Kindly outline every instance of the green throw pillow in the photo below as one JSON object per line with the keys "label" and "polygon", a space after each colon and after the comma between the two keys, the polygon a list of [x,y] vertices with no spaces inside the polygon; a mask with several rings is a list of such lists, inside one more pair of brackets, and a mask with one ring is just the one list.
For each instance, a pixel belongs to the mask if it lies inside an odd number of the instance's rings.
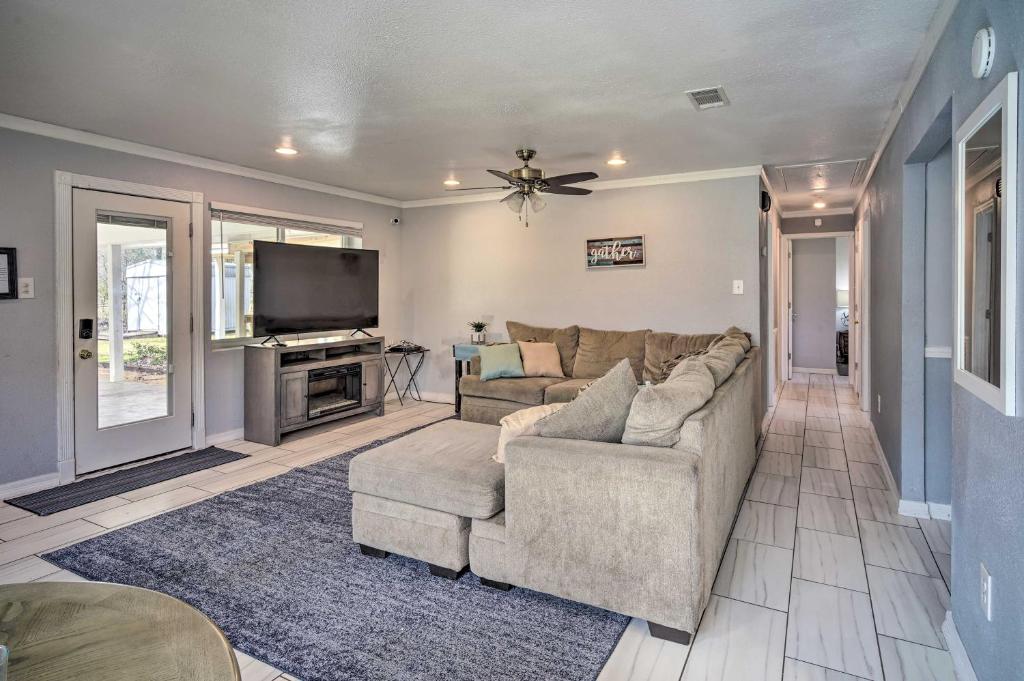
{"label": "green throw pillow", "polygon": [[508,343],[480,347],[479,351],[480,359],[480,380],[484,381],[502,378],[517,378],[525,375],[518,343]]}

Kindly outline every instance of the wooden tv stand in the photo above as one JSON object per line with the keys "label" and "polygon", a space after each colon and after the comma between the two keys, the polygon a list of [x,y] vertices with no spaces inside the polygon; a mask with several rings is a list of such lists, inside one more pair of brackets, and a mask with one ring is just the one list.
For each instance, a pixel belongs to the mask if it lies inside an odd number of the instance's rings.
{"label": "wooden tv stand", "polygon": [[244,440],[275,446],[280,444],[281,434],[364,413],[375,412],[379,417],[384,413],[384,337],[342,337],[289,341],[280,346],[266,345],[246,345],[244,351]]}

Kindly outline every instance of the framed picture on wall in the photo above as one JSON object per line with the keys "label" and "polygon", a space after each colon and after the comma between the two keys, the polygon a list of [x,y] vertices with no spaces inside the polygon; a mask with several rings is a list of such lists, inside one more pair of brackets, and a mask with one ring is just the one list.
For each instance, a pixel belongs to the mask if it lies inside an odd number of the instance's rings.
{"label": "framed picture on wall", "polygon": [[0,248],[0,299],[13,299],[17,298],[17,269],[16,248]]}
{"label": "framed picture on wall", "polygon": [[643,235],[633,236],[588,239],[586,243],[586,269],[604,269],[626,267],[644,267],[646,262],[645,239]]}

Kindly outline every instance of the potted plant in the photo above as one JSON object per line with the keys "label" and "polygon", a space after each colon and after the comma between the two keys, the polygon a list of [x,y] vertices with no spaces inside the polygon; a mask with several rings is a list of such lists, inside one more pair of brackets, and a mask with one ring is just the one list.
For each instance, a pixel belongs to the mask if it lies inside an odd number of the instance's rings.
{"label": "potted plant", "polygon": [[486,344],[486,329],[488,326],[488,322],[478,321],[472,321],[467,324],[472,329],[471,338],[471,343],[474,344],[481,345]]}

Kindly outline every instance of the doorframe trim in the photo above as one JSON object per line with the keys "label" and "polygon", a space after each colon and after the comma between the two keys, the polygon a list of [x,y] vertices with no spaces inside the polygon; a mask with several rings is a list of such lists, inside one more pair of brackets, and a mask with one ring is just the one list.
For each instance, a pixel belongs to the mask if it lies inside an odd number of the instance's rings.
{"label": "doorframe trim", "polygon": [[786,375],[785,380],[792,380],[792,374],[802,370],[792,365],[792,311],[791,307],[792,297],[792,242],[798,240],[850,237],[852,242],[855,231],[842,231],[817,232],[781,234],[782,252],[787,261],[781,272],[780,288],[783,293],[782,307],[786,318],[784,323],[779,326],[783,329],[781,347],[781,352]]}
{"label": "doorframe trim", "polygon": [[75,479],[74,398],[74,381],[73,246],[72,190],[76,188],[167,200],[190,204],[190,217],[192,225],[190,279],[192,319],[194,323],[191,335],[192,367],[191,375],[193,424],[191,429],[192,447],[198,449],[206,446],[205,419],[205,281],[204,277],[205,227],[203,193],[70,173],[58,170],[54,173],[55,205],[55,238],[57,366],[57,442],[58,484],[67,484]]}

